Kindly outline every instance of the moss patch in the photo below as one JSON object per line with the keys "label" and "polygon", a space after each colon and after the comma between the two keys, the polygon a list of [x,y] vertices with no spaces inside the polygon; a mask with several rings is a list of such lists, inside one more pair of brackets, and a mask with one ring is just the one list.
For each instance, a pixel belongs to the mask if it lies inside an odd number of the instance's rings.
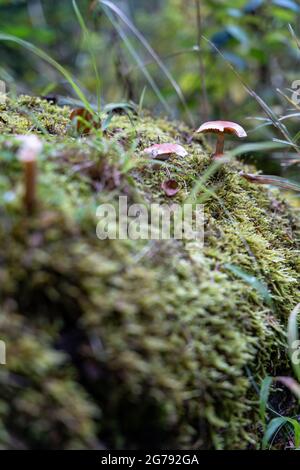
{"label": "moss patch", "polygon": [[[7,366],[0,366],[0,445],[4,448],[172,448],[219,449],[257,447],[260,442],[257,396],[250,382],[259,383],[266,373],[272,374],[286,366],[286,357],[284,332],[288,315],[299,299],[299,219],[297,213],[279,193],[252,184],[237,176],[242,164],[235,162],[220,167],[196,196],[205,202],[205,245],[203,249],[181,240],[134,241],[130,240],[97,240],[95,208],[103,202],[116,203],[118,196],[126,195],[129,202],[170,202],[160,187],[165,178],[176,178],[182,189],[171,201],[183,203],[189,196],[193,187],[210,165],[210,159],[202,139],[191,139],[192,132],[181,124],[139,116],[130,121],[127,116],[114,116],[104,137],[97,132],[85,138],[75,136],[68,118],[69,108],[60,108],[39,99],[24,96],[13,102],[8,100],[0,109],[0,286],[0,339],[7,343]],[[45,144],[39,161],[38,208],[33,216],[27,217],[22,204],[22,169],[16,158],[18,144],[12,134],[38,131]],[[155,165],[143,162],[142,149],[155,142],[182,142],[190,154],[185,159],[173,158],[168,165]],[[254,276],[268,287],[273,303],[271,307],[251,285],[233,274],[227,265],[233,265]]]}

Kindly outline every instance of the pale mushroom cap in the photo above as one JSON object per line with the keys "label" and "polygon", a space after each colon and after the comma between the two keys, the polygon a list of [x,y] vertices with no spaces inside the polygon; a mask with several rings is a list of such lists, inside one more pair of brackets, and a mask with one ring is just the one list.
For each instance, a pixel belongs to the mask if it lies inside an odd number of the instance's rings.
{"label": "pale mushroom cap", "polygon": [[37,136],[32,134],[33,135],[19,135],[15,136],[17,140],[21,142],[21,145],[17,154],[20,161],[25,162],[35,161],[38,155],[41,151],[43,147],[43,143]]}
{"label": "pale mushroom cap", "polygon": [[188,153],[181,145],[169,143],[164,143],[162,144],[155,144],[148,148],[144,149],[144,152],[149,154],[154,158],[158,156],[175,154],[179,156],[184,157],[188,155]]}
{"label": "pale mushroom cap", "polygon": [[211,132],[214,133],[222,133],[231,134],[235,135],[240,138],[244,138],[247,137],[247,134],[243,127],[236,123],[229,121],[211,121],[203,124],[200,127],[196,132],[200,132],[207,133]]}

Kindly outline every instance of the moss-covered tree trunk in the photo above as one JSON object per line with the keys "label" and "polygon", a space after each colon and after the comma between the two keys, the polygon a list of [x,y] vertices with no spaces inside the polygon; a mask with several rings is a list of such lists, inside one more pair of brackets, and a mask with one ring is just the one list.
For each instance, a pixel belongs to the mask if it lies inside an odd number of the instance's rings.
{"label": "moss-covered tree trunk", "polygon": [[[171,201],[183,203],[199,178],[210,165],[210,158],[201,140],[191,139],[192,132],[183,125],[143,116],[134,117],[132,122],[125,116],[114,116],[105,136],[72,137],[68,108],[60,108],[39,99],[21,97],[0,105],[0,337],[7,344],[7,365],[0,367],[0,447],[5,448],[193,448],[197,449],[258,447],[261,438],[256,389],[264,376],[282,371],[286,365],[285,330],[288,315],[299,299],[299,217],[279,192],[251,184],[239,176],[240,163],[224,163],[197,194],[202,201],[205,196],[205,242],[202,250],[182,240],[99,240],[96,236],[96,207],[103,202],[117,203],[119,195],[126,195],[129,202],[169,202],[160,185],[171,174],[182,188]],[[45,144],[39,160],[38,206],[34,214],[28,215],[23,206],[23,170],[15,155],[20,144],[12,135],[37,132]],[[181,142],[189,152],[187,158],[173,157],[167,166],[140,162],[143,148],[158,142]],[[266,285],[273,300],[270,304],[255,285]],[[256,284],[240,277],[233,266],[255,277]]]}

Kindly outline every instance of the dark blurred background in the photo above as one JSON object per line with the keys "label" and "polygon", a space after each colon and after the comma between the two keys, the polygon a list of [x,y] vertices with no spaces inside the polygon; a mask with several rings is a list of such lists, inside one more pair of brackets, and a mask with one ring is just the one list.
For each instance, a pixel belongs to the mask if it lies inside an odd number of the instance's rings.
{"label": "dark blurred background", "polygon": [[[300,179],[297,152],[300,110],[300,104],[292,100],[293,82],[300,79],[299,65],[300,51],[288,25],[293,27],[295,34],[299,34],[300,2],[291,0],[179,0],[126,0],[98,1],[78,0],[77,4],[90,32],[89,41],[85,40],[71,1],[29,0],[0,0],[0,31],[33,43],[49,54],[70,71],[81,85],[89,99],[96,102],[96,82],[90,55],[91,49],[95,55],[101,82],[101,97],[104,104],[115,102],[132,102],[140,104],[156,113],[184,120],[192,126],[199,126],[203,120],[219,118],[234,120],[240,123],[249,131],[250,140],[261,141],[284,138],[275,127],[262,120],[266,115],[255,99],[246,92],[241,80],[245,81],[256,94],[261,97],[278,117],[284,117],[283,121],[296,146],[270,154],[268,161],[262,164],[258,154],[258,166],[269,172]],[[5,81],[10,89],[31,94],[74,96],[74,92],[66,81],[56,71],[37,56],[10,42],[2,41],[0,45],[0,78]],[[222,52],[223,57],[213,48],[212,43]],[[229,62],[240,76],[234,74]]]}

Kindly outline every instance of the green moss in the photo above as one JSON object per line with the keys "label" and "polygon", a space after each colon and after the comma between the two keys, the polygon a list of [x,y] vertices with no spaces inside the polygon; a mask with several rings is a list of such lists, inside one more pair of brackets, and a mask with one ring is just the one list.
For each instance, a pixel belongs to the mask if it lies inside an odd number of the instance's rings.
{"label": "green moss", "polygon": [[[8,344],[7,367],[1,367],[0,412],[0,442],[3,448],[23,446],[49,448],[91,448],[104,446],[119,448],[236,448],[257,447],[260,441],[257,399],[250,380],[259,383],[265,373],[273,374],[286,366],[286,357],[284,331],[288,315],[299,299],[299,218],[285,198],[277,192],[253,185],[238,176],[242,164],[235,162],[221,168],[208,180],[207,187],[215,192],[205,202],[205,246],[201,250],[189,243],[175,240],[164,241],[98,240],[95,234],[97,205],[107,201],[114,202],[119,195],[127,195],[130,202],[145,201],[168,202],[160,186],[165,177],[175,177],[182,188],[173,201],[184,202],[197,180],[209,166],[211,160],[201,139],[190,139],[192,132],[181,124],[135,116],[133,125],[126,116],[114,116],[105,137],[95,134],[85,138],[73,137],[69,127],[67,108],[59,108],[36,98],[22,97],[16,102],[7,102],[0,111],[1,135],[0,182],[0,280],[1,286],[0,337]],[[34,216],[26,216],[22,204],[22,170],[15,157],[17,145],[10,133],[29,132],[37,119],[49,131],[58,136],[40,135],[46,142],[39,163],[39,206]],[[177,141],[184,144],[190,155],[184,159],[175,158],[167,165],[146,164],[143,159],[142,148],[157,142]],[[274,307],[270,307],[255,289],[233,275],[227,268],[227,264],[235,265],[264,282],[272,295]],[[26,117],[18,111],[20,106],[26,109]]]}

